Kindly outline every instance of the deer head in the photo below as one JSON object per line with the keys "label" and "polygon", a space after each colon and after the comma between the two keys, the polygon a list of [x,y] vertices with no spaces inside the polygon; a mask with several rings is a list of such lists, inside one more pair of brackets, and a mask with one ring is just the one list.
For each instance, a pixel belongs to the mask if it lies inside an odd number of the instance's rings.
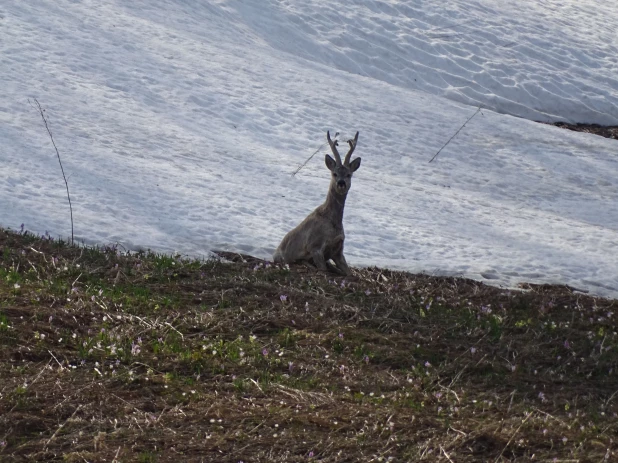
{"label": "deer head", "polygon": [[337,149],[338,144],[337,140],[332,141],[329,132],[327,132],[327,140],[335,158],[334,160],[328,153],[325,157],[325,164],[332,174],[330,189],[337,194],[342,196],[346,196],[351,184],[351,179],[352,175],[360,166],[361,162],[361,158],[357,158],[350,162],[351,156],[356,146],[359,134],[357,131],[354,139],[348,140],[349,150],[345,157],[343,163]]}

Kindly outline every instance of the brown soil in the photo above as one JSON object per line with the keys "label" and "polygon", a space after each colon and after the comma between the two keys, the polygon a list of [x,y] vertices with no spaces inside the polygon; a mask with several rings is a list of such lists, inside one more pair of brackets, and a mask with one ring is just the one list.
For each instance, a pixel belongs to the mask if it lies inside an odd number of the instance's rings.
{"label": "brown soil", "polygon": [[5,462],[311,462],[436,462],[615,461],[618,456],[618,340],[615,323],[618,301],[592,297],[565,286],[523,285],[521,292],[487,286],[475,281],[377,269],[354,269],[354,279],[325,274],[308,267],[285,268],[245,256],[222,254],[226,261],[191,262],[174,257],[143,254],[123,255],[112,249],[92,250],[0,230],[0,461]]}
{"label": "brown soil", "polygon": [[618,126],[603,126],[596,124],[585,124],[581,123],[575,124],[571,124],[564,122],[557,122],[548,125],[552,125],[574,131],[589,133],[594,134],[608,138],[618,139]]}

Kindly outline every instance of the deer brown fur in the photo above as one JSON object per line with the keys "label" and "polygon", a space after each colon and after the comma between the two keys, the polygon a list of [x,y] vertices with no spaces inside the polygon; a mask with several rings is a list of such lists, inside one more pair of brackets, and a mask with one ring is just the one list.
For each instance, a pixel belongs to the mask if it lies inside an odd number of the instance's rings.
{"label": "deer brown fur", "polygon": [[[327,139],[335,159],[327,154],[325,158],[325,164],[331,172],[331,181],[325,202],[319,206],[298,225],[285,236],[274,254],[274,262],[291,263],[302,261],[313,262],[318,269],[325,271],[330,269],[346,275],[352,274],[343,254],[345,236],[342,222],[346,197],[351,185],[352,174],[360,167],[361,158],[357,158],[350,162],[351,156],[356,146],[359,135],[358,131],[353,140],[347,140],[350,147],[343,162],[337,150],[337,141],[332,141],[327,131]],[[335,263],[336,267],[329,263],[331,259]]]}

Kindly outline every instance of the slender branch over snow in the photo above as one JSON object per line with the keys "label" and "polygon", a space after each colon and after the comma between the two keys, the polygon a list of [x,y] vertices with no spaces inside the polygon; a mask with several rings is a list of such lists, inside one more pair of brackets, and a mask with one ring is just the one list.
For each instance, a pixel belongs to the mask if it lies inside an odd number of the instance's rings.
{"label": "slender branch over snow", "polygon": [[[302,164],[291,174],[293,178],[317,153],[321,151],[321,149],[328,143],[323,143],[306,161]],[[336,138],[339,134],[339,132],[336,132],[334,138]]]}
{"label": "slender branch over snow", "polygon": [[67,196],[69,204],[70,209],[71,225],[71,244],[74,244],[74,229],[72,207],[68,184],[68,183],[63,167],[58,149],[53,138],[53,136],[44,113],[44,111],[39,102],[35,97],[34,101],[39,112],[42,118],[52,143],[55,149],[62,173],[66,188]]}
{"label": "slender branch over snow", "polygon": [[430,163],[434,160],[445,147],[449,144],[451,140],[455,138],[460,131],[465,127],[465,125],[481,111],[481,107],[479,105],[479,107],[475,113],[470,117],[466,120],[466,121],[454,135],[445,143],[431,159],[429,162]]}

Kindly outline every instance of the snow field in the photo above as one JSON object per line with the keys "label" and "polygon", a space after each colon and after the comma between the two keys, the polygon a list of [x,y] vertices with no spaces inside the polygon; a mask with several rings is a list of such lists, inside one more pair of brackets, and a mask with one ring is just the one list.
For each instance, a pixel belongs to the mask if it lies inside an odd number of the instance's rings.
{"label": "snow field", "polygon": [[[37,111],[26,100],[36,97],[44,106],[70,182],[77,238],[89,244],[120,243],[124,246],[207,257],[210,249],[226,249],[268,258],[283,236],[325,198],[329,177],[323,162],[326,130],[339,131],[343,140],[361,131],[356,155],[364,158],[345,205],[346,253],[349,263],[466,276],[509,288],[522,281],[564,283],[605,296],[618,296],[618,205],[616,141],[546,126],[498,112],[533,118],[616,122],[616,44],[607,31],[618,24],[618,13],[607,7],[603,18],[586,14],[585,2],[537,5],[527,1],[497,8],[494,2],[387,2],[274,2],[220,1],[201,4],[168,0],[105,3],[70,1],[8,2],[0,8],[0,225],[67,237],[70,232],[68,208],[57,160]],[[477,115],[431,164],[428,160],[480,105],[487,108]],[[290,174],[322,145],[321,151],[293,178]]]}

